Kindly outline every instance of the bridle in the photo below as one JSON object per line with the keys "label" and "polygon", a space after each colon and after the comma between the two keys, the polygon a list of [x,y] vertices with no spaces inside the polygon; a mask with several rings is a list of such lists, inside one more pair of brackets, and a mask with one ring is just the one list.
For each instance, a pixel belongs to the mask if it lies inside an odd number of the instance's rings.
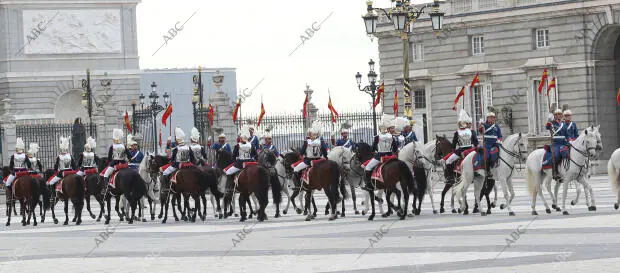
{"label": "bridle", "polygon": [[[590,151],[594,150],[596,153],[598,145],[598,141],[597,139],[597,144],[593,147],[588,147],[588,141],[584,140],[582,140],[583,144],[585,144],[585,151],[583,151],[574,146],[572,143],[568,142],[568,146],[569,146],[584,157],[585,159],[584,164],[582,165],[577,163],[573,158],[569,156],[569,161],[576,165],[579,169],[579,173],[578,173],[577,177],[580,177],[582,173],[585,170],[583,169],[588,170],[590,166],[590,161],[592,156],[590,156]],[[570,168],[569,167],[567,163],[566,169]]]}
{"label": "bridle", "polygon": [[[504,152],[499,154],[499,160],[500,160],[509,167],[511,171],[508,177],[511,177],[513,172],[516,168],[519,173],[525,168],[523,165],[523,159],[524,161],[523,154],[528,152],[526,151],[528,150],[521,150],[521,143],[522,135],[519,135],[512,147],[512,150],[517,150],[517,152],[514,152],[505,148],[503,145],[497,145],[501,151],[503,151]],[[516,158],[520,167],[515,167],[518,164],[510,165],[506,160],[506,159],[501,156],[504,153],[508,154],[511,158]]]}

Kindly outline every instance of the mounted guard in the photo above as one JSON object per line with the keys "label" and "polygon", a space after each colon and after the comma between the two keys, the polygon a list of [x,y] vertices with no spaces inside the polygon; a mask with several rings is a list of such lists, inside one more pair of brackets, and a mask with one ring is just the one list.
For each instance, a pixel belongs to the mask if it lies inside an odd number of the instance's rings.
{"label": "mounted guard", "polygon": [[392,159],[395,159],[398,151],[398,139],[394,136],[395,130],[395,120],[393,116],[385,115],[382,118],[381,123],[379,127],[380,133],[374,137],[372,149],[375,153],[374,157],[363,164],[362,165],[365,171],[366,177],[366,181],[370,184],[372,171],[381,163],[385,163]]}
{"label": "mounted guard", "polygon": [[172,149],[171,160],[170,159],[171,165],[164,170],[163,175],[165,181],[169,181],[170,177],[176,170],[193,166],[192,162],[195,162],[195,158],[191,148],[185,144],[185,134],[181,128],[177,127],[175,129],[175,139],[177,144],[175,148]]}
{"label": "mounted guard", "polygon": [[[55,172],[56,170],[56,176],[55,174],[47,184],[51,186],[55,184],[67,175],[74,169],[75,163],[73,157],[69,153],[69,139],[64,137],[60,137],[60,142],[59,146],[61,153],[57,157],[54,167]],[[57,192],[61,190],[57,188]]]}
{"label": "mounted guard", "polygon": [[113,130],[113,144],[109,147],[108,158],[109,165],[106,169],[104,175],[104,180],[106,185],[110,185],[110,175],[115,172],[123,168],[128,168],[129,166],[127,163],[129,158],[131,158],[131,155],[128,149],[122,144],[122,140],[124,136],[123,130],[117,128]]}
{"label": "mounted guard", "polygon": [[572,111],[567,109],[563,112],[565,125],[567,129],[568,137],[568,141],[570,142],[578,138],[579,134],[577,126],[572,120]]}
{"label": "mounted guard", "polygon": [[276,146],[272,144],[272,136],[270,132],[272,128],[267,128],[263,134],[262,135],[263,142],[260,146],[258,153],[260,153],[260,150],[270,150],[274,152],[276,156],[280,157],[280,153]]}
{"label": "mounted guard", "polygon": [[553,176],[556,181],[560,182],[561,178],[559,175],[558,168],[560,164],[564,159],[569,157],[568,136],[567,125],[562,119],[563,113],[561,109],[556,109],[553,113],[554,119],[549,118],[549,120],[546,125],[546,129],[549,130],[552,137],[551,148],[549,146],[545,146],[546,153],[543,162],[543,168],[547,168],[552,167],[553,171]]}
{"label": "mounted guard", "polygon": [[415,121],[413,120],[409,120],[405,118],[407,120],[407,124],[404,127],[400,135],[402,136],[402,140],[404,140],[405,141],[400,141],[403,147],[408,144],[414,141],[418,142],[418,139],[412,127],[415,123]]}
{"label": "mounted guard", "polygon": [[248,142],[250,142],[255,150],[258,150],[259,148],[260,142],[257,136],[255,134],[254,136],[255,128],[253,125],[249,125],[248,127],[249,129],[249,133]]}
{"label": "mounted guard", "polygon": [[476,160],[481,163],[485,161],[483,156],[486,155],[486,165],[485,170],[489,179],[492,179],[492,174],[490,171],[491,167],[497,163],[499,153],[499,149],[498,145],[502,145],[503,138],[499,124],[495,123],[496,116],[494,112],[489,112],[486,116],[486,123],[480,120],[478,128],[479,133],[483,134],[484,142],[484,150],[486,154],[480,154]]}
{"label": "mounted guard", "polygon": [[243,126],[240,130],[240,142],[234,147],[233,154],[233,158],[235,158],[235,162],[224,169],[225,173],[231,178],[235,174],[243,169],[248,165],[257,162],[257,154],[256,150],[253,145],[250,141],[251,135],[251,131],[250,126]]}
{"label": "mounted guard", "polygon": [[200,133],[197,128],[193,127],[191,130],[190,139],[190,149],[191,149],[194,156],[195,160],[193,163],[198,166],[204,166],[206,163],[207,157],[205,149],[199,142],[200,138]]}
{"label": "mounted guard", "polygon": [[301,171],[312,165],[315,160],[327,159],[327,145],[320,136],[322,132],[322,127],[320,121],[315,121],[309,129],[308,132],[309,136],[304,143],[300,151],[303,158],[302,160],[295,163],[292,166],[296,175],[296,177],[300,177]]}
{"label": "mounted guard", "polygon": [[140,164],[142,161],[144,157],[144,155],[139,149],[137,141],[134,139],[137,138],[133,135],[129,134],[127,136],[127,145],[130,147],[129,152],[129,167],[132,169],[139,169]]}
{"label": "mounted guard", "polygon": [[218,137],[218,142],[213,144],[211,147],[212,150],[217,151],[225,151],[231,154],[232,154],[232,150],[229,143],[226,142],[226,136],[224,133],[220,133]]}
{"label": "mounted guard", "polygon": [[81,153],[78,162],[79,170],[76,174],[83,177],[83,176],[98,172],[97,171],[97,166],[98,156],[93,152],[96,147],[96,142],[94,138],[88,137],[84,146],[84,152]]}
{"label": "mounted guard", "polygon": [[349,133],[350,133],[349,129],[353,126],[347,122],[349,121],[345,121],[341,126],[340,135],[341,133],[341,138],[335,141],[335,146],[342,146],[346,148],[353,149],[355,149],[355,142],[349,138]]}
{"label": "mounted guard", "polygon": [[8,188],[8,192],[12,194],[11,186],[12,182],[17,178],[15,177],[21,176],[28,173],[28,170],[32,168],[31,162],[27,158],[26,154],[24,153],[25,143],[21,137],[17,139],[15,148],[16,152],[11,156],[10,162],[9,169],[11,173],[6,180],[6,187]]}
{"label": "mounted guard", "polygon": [[29,145],[29,149],[27,153],[28,159],[29,160],[31,165],[30,172],[32,174],[38,174],[44,172],[43,167],[40,160],[36,157],[37,152],[38,154],[39,147],[38,143],[30,143]]}
{"label": "mounted guard", "polygon": [[454,134],[452,145],[453,152],[442,159],[442,160],[446,165],[450,165],[457,160],[465,157],[464,152],[467,151],[472,151],[479,145],[478,139],[475,132],[471,128],[471,124],[472,120],[470,116],[462,109],[459,115],[458,124],[459,128]]}

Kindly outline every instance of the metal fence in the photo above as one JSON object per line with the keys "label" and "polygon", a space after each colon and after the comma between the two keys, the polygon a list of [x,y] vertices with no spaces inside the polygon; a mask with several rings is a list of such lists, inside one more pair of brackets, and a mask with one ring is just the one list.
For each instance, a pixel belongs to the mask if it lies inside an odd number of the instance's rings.
{"label": "metal fence", "polygon": [[[301,113],[297,114],[269,114],[265,115],[258,130],[259,132],[264,128],[271,126],[274,126],[271,132],[274,145],[282,151],[294,148],[299,149],[303,143],[307,134],[307,122]],[[341,126],[345,121],[353,126],[349,130],[349,138],[356,142],[363,142],[370,143],[375,134],[373,131],[373,124],[372,113],[360,111],[353,111],[349,112],[339,113],[336,123],[332,123],[330,113],[318,113],[317,120],[321,121],[323,127],[321,136],[331,145],[331,140],[332,134],[336,140],[340,137],[340,130]],[[244,116],[243,121],[250,120],[254,122],[258,121],[258,116]]]}
{"label": "metal fence", "polygon": [[[21,137],[24,141],[27,151],[30,143],[38,143],[39,149],[37,155],[45,169],[49,168],[53,168],[57,157],[60,152],[59,145],[60,137],[65,137],[69,138],[69,151],[73,151],[73,147],[75,139],[79,139],[80,144],[75,144],[82,146],[82,144],[88,136],[88,130],[84,131],[84,128],[89,128],[89,124],[80,124],[77,126],[73,123],[68,122],[64,123],[59,122],[53,123],[40,123],[28,122],[30,123],[17,124],[16,129],[17,137]],[[97,131],[96,126],[92,126],[93,130],[92,135],[97,140]],[[12,155],[11,150],[9,150],[9,155]]]}
{"label": "metal fence", "polygon": [[153,140],[158,138],[158,132],[154,132],[153,123],[153,117],[152,112],[149,108],[144,110],[136,110],[133,114],[133,125],[132,129],[134,135],[141,134],[141,138],[139,142],[140,149],[145,152],[155,152],[157,148],[158,143],[154,144]]}

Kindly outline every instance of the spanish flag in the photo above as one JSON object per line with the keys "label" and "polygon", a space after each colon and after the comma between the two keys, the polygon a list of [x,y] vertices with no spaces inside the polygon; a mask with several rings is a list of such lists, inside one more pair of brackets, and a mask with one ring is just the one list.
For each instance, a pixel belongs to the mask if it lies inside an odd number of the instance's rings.
{"label": "spanish flag", "polygon": [[162,123],[165,127],[167,122],[167,121],[170,116],[171,116],[172,112],[172,104],[169,104],[162,116]]}
{"label": "spanish flag", "polygon": [[380,86],[376,95],[376,98],[374,103],[373,104],[373,108],[375,108],[379,103],[381,99],[384,92],[385,87],[384,86],[384,82],[382,82]]}
{"label": "spanish flag", "polygon": [[546,96],[549,96],[549,93],[552,88],[556,88],[556,79],[554,76],[548,86]]}
{"label": "spanish flag", "polygon": [[617,96],[617,101],[619,107],[620,105],[620,90],[619,88]]}
{"label": "spanish flag", "polygon": [[132,133],[131,123],[130,122],[128,112],[126,111],[124,118],[126,127],[129,132]]}
{"label": "spanish flag", "polygon": [[214,110],[212,105],[210,104],[209,103],[208,114],[207,112],[207,117],[209,121],[210,125],[213,125],[214,115]]}
{"label": "spanish flag", "polygon": [[237,102],[237,103],[233,111],[232,117],[233,119],[233,123],[236,123],[237,119],[238,112],[241,105],[241,102],[239,98]]}
{"label": "spanish flag", "polygon": [[542,94],[542,90],[546,83],[546,81],[548,77],[548,72],[547,68],[545,68],[542,75],[540,83],[538,87],[538,93],[541,94]]}
{"label": "spanish flag", "polygon": [[460,98],[464,96],[465,86],[463,86],[457,95],[456,99],[455,99],[453,108],[451,108],[455,111],[456,111],[456,107],[460,99]]}
{"label": "spanish flag", "polygon": [[261,111],[258,119],[257,126],[260,126],[262,120],[266,112],[265,113],[265,109],[262,100],[261,102]]}
{"label": "spanish flag", "polygon": [[397,116],[398,118],[398,92],[395,88],[394,102],[393,106],[393,110],[396,118]]}
{"label": "spanish flag", "polygon": [[309,97],[307,93],[303,104],[303,117],[304,119],[307,118],[307,106],[309,101]]}
{"label": "spanish flag", "polygon": [[479,73],[476,73],[476,74],[470,85],[470,89],[473,89],[476,84],[479,84],[480,80],[479,82]]}
{"label": "spanish flag", "polygon": [[330,111],[331,115],[332,123],[335,123],[336,121],[336,117],[339,117],[339,115],[335,108],[334,108],[332,103],[331,100],[331,96],[329,96],[328,107]]}

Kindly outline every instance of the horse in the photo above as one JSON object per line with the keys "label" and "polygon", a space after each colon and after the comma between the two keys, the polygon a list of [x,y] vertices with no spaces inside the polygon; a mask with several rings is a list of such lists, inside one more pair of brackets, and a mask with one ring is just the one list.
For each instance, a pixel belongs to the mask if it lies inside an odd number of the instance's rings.
{"label": "horse", "polygon": [[[35,176],[28,174],[26,174],[14,179],[12,188],[14,200],[10,200],[10,192],[6,191],[7,197],[7,215],[8,217],[6,226],[10,226],[11,216],[11,206],[15,212],[15,200],[19,200],[20,204],[20,210],[22,212],[22,226],[30,225],[31,216],[33,219],[33,226],[37,226],[36,211],[36,207],[41,196],[43,197],[42,212],[50,208],[49,192],[45,184],[41,184]],[[40,221],[44,221],[44,213]]]}
{"label": "horse", "polygon": [[[303,195],[301,193],[302,188],[301,184],[301,180],[299,178],[295,177],[293,168],[290,166],[302,159],[301,154],[297,150],[293,149],[293,150],[287,153],[282,156],[283,160],[284,167],[289,177],[292,177],[293,185],[293,192],[289,199],[292,203],[295,210],[297,214],[301,214],[303,208],[304,215],[308,215],[308,211],[302,202]],[[298,197],[301,208],[298,208],[295,202],[295,197]],[[314,211],[313,215],[316,216],[317,207],[313,201]]]}
{"label": "horse", "polygon": [[[382,189],[386,191],[386,200],[389,208],[392,207],[396,208],[397,214],[401,220],[404,220],[407,214],[408,201],[410,192],[419,192],[415,183],[411,172],[406,163],[397,159],[392,159],[382,164],[381,170],[383,179],[383,182],[371,178],[371,181],[366,181],[366,190],[368,191],[371,202],[372,212],[368,219],[369,220],[373,220],[375,216],[375,202],[371,201],[375,199],[375,190]],[[398,186],[401,188],[400,191],[404,200],[404,208],[400,206],[397,207],[393,205],[389,197],[390,193],[398,190]],[[365,162],[373,157],[369,152],[369,145],[365,143],[360,143],[358,146],[358,151],[363,150],[367,151],[363,154],[358,154],[360,162]],[[422,189],[422,195],[426,189]]]}
{"label": "horse", "polygon": [[[215,169],[209,166],[197,166],[195,167],[204,172],[205,176],[208,180],[207,181],[208,186],[207,191],[211,192],[211,201],[213,208],[215,218],[219,217],[220,219],[224,216],[221,211],[220,200],[223,196],[222,191],[219,190],[219,184],[218,173],[217,169]],[[207,210],[206,195],[206,191],[201,194],[201,198],[203,203],[203,215],[207,215],[206,208]],[[213,188],[212,186],[216,186]]]}
{"label": "horse", "polygon": [[617,201],[614,205],[614,209],[618,210],[620,203],[620,148],[617,148],[612,154],[608,162],[608,175],[612,190],[617,197]]}
{"label": "horse", "polygon": [[[7,216],[9,212],[9,208],[11,208],[12,206],[13,210],[14,216],[17,216],[16,207],[15,205],[11,206],[10,202],[16,203],[15,202],[17,201],[14,199],[6,198],[6,210]],[[4,178],[9,176],[11,172],[10,171],[9,166],[5,166],[2,168],[3,178]],[[5,192],[6,194],[6,189],[8,188],[5,188]],[[21,211],[21,206],[20,208],[20,213]]]}
{"label": "horse", "polygon": [[270,180],[269,175],[269,170],[257,164],[250,164],[246,166],[239,172],[235,175],[237,180],[236,183],[227,176],[226,187],[226,195],[224,199],[224,214],[227,215],[227,208],[229,208],[233,200],[233,193],[238,190],[239,194],[238,203],[239,201],[240,222],[245,222],[247,219],[246,203],[250,204],[250,197],[253,193],[259,201],[259,207],[257,213],[257,220],[261,222],[268,219],[265,213],[265,209],[268,204],[268,193]]}
{"label": "horse", "polygon": [[[342,146],[338,146],[331,149],[327,156],[329,160],[336,162],[339,166],[340,170],[340,175],[339,190],[343,197],[341,203],[342,210],[340,213],[340,217],[345,217],[345,200],[348,199],[348,194],[346,190],[345,183],[349,183],[345,180],[348,176],[348,174],[351,170],[351,162],[354,156],[354,154],[350,148],[346,148]],[[325,208],[325,215],[329,215],[330,203],[328,202]],[[351,190],[354,191],[354,189]]]}
{"label": "horse", "polygon": [[[85,194],[86,206],[91,218],[96,220],[99,223],[105,211],[104,205],[105,195],[105,185],[103,180],[97,171],[103,170],[106,166],[106,160],[100,157],[97,163],[97,168],[93,169],[90,173],[85,173],[84,179],[86,189]],[[96,200],[100,205],[100,211],[97,217],[92,213],[90,203],[90,196],[94,196]]]}
{"label": "horse", "polygon": [[[430,196],[433,214],[439,213],[435,208],[433,199],[432,182],[430,179],[430,172],[433,166],[433,162],[424,155],[424,146],[432,147],[432,144],[424,145],[419,142],[414,141],[404,146],[398,153],[398,159],[406,164],[413,176],[416,187],[416,192],[410,190],[414,197],[412,205],[413,210],[412,212],[416,215],[420,215],[421,211],[421,203],[426,192]],[[416,206],[416,201],[418,202]]]}
{"label": "horse", "polygon": [[109,224],[111,216],[111,197],[116,196],[116,202],[115,209],[119,215],[121,221],[123,221],[123,215],[119,211],[119,201],[121,197],[124,197],[129,205],[131,211],[131,215],[126,215],[127,217],[128,224],[133,224],[135,217],[135,212],[139,200],[146,195],[147,188],[146,187],[146,183],[137,170],[126,167],[118,170],[115,177],[116,180],[114,188],[110,185],[106,185],[105,195],[107,206],[107,212],[105,224]]}
{"label": "horse", "polygon": [[[514,171],[515,165],[523,160],[523,153],[526,152],[523,135],[520,133],[510,135],[501,145],[498,145],[499,152],[497,165],[490,169],[495,181],[500,181],[507,204],[499,206],[503,209],[505,207],[511,216],[515,215],[510,206],[515,195],[512,183],[512,176]],[[480,204],[480,197],[484,186],[487,185],[487,189],[490,190],[487,177],[486,169],[484,168],[474,171],[473,161],[479,152],[484,152],[484,150],[470,152],[462,162],[462,173],[458,187],[455,188],[456,195],[460,197],[459,202],[463,209],[463,203],[466,199],[465,194],[470,184],[474,183],[474,192],[476,204]],[[481,211],[481,215],[491,214],[491,205],[487,192],[487,212]]]}
{"label": "horse", "polygon": [[[558,166],[558,172],[564,183],[563,203],[561,208],[564,216],[569,214],[565,206],[569,182],[576,181],[583,185],[586,190],[592,192],[591,187],[579,178],[587,174],[586,169],[590,158],[596,155],[597,150],[603,149],[600,139],[599,127],[590,126],[584,130],[576,140],[569,144],[570,150],[570,157],[564,160],[563,166]],[[528,157],[526,163],[526,179],[529,191],[532,198],[531,203],[532,215],[538,215],[535,208],[537,195],[539,195],[545,206],[547,213],[552,213],[542,193],[542,185],[552,179],[552,172],[551,168],[543,169],[543,162],[546,151],[545,149],[535,149]],[[592,194],[592,204],[594,204],[594,197]]]}
{"label": "horse", "polygon": [[276,207],[275,219],[280,217],[280,204],[282,201],[282,185],[279,179],[278,174],[276,167],[278,157],[276,155],[275,151],[268,149],[261,149],[261,150],[258,156],[258,164],[262,167],[268,171],[269,182],[271,186],[273,202]]}
{"label": "horse", "polygon": [[[57,202],[62,199],[64,203],[65,220],[63,225],[68,225],[68,211],[69,199],[71,200],[75,213],[73,220],[78,225],[82,224],[81,216],[84,203],[85,189],[84,180],[79,176],[75,174],[75,171],[66,171],[64,177],[55,185],[50,187],[50,192],[55,192],[51,206],[53,220],[55,224],[58,224],[54,209]],[[49,181],[51,177],[55,175],[55,170],[49,169],[44,172],[45,181]],[[56,192],[54,188],[58,188],[59,186],[62,191]],[[57,184],[60,183],[60,186]]]}
{"label": "horse", "polygon": [[[323,190],[327,197],[330,204],[331,212],[329,219],[329,221],[337,219],[336,206],[339,201],[340,167],[337,162],[329,159],[322,159],[313,161],[312,166],[302,172],[307,172],[307,181],[300,182],[302,190],[306,191],[305,200],[305,207],[308,211],[313,200],[313,194],[314,190]],[[305,220],[309,221],[316,217],[315,214],[308,212],[307,216]],[[298,180],[303,180],[300,176]]]}
{"label": "horse", "polygon": [[[356,145],[357,149],[354,158],[354,165],[352,165],[352,171],[357,174],[358,173],[362,176],[362,180],[364,180],[365,174],[364,168],[361,166],[364,161],[361,160],[361,158],[366,159],[371,158],[373,154],[372,148],[368,143],[361,142]],[[365,199],[362,203],[365,207],[360,214],[365,215],[370,209],[370,195],[367,190],[365,183],[362,189],[365,191]],[[375,195],[373,202],[377,202],[379,204],[380,212],[385,218],[389,215],[383,213],[383,201],[382,196],[385,191],[379,190],[377,195]],[[391,214],[391,208],[387,208],[389,209],[389,214]]]}
{"label": "horse", "polygon": [[[205,172],[192,165],[186,168],[182,166],[173,175],[176,181],[171,183],[170,184],[170,192],[177,193],[188,194],[194,200],[195,208],[194,214],[189,216],[190,222],[195,222],[198,214],[203,222],[206,218],[206,215],[204,215],[200,208],[202,197],[208,187],[213,194],[219,198],[219,192],[217,188],[217,177],[214,171],[210,172]],[[164,218],[161,222],[166,224],[169,198],[165,204],[166,205]],[[189,198],[185,198],[185,207],[189,209]]]}
{"label": "horse", "polygon": [[286,207],[282,210],[282,214],[286,215],[289,207],[291,203],[291,196],[289,192],[290,184],[293,180],[293,169],[290,165],[285,163],[285,159],[282,154],[276,159],[275,169],[277,176],[281,186],[280,187],[282,191],[287,197],[287,202]]}

